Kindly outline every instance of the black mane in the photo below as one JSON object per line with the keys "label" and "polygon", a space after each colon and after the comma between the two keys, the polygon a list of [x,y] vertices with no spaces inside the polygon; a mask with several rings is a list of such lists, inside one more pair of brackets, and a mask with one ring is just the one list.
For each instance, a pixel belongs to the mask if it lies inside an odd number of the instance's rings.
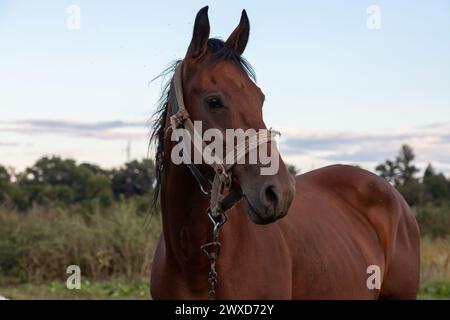
{"label": "black mane", "polygon": [[[156,168],[155,172],[156,184],[153,196],[152,206],[155,207],[159,196],[163,166],[163,153],[164,147],[165,125],[167,114],[168,104],[170,93],[170,86],[173,73],[181,60],[177,60],[160,74],[157,78],[163,78],[164,83],[161,95],[157,104],[158,105],[157,109],[153,115],[153,122],[150,137],[150,144],[154,143],[156,147],[155,154],[155,160]],[[212,38],[208,40],[208,48],[214,60],[220,61],[227,60],[232,60],[239,64],[249,77],[256,81],[255,73],[251,65],[246,59],[239,55],[229,46],[223,41],[219,39]]]}

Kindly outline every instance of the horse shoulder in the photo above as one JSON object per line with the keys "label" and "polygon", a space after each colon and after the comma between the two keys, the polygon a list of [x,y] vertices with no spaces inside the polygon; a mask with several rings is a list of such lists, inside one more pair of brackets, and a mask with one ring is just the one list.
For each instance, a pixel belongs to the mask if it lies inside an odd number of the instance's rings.
{"label": "horse shoulder", "polygon": [[398,191],[384,179],[370,172],[354,166],[342,165],[334,165],[315,170],[297,177],[297,184],[304,188],[309,188],[329,201],[334,202],[335,207],[344,208],[345,213],[356,219],[364,218],[375,228],[380,239],[384,242],[395,239],[399,228],[399,224],[403,224],[408,225],[408,228],[414,228],[414,217],[405,201]]}
{"label": "horse shoulder", "polygon": [[[366,248],[364,255],[371,255],[377,252],[383,253],[382,266],[385,282],[384,286],[389,289],[389,296],[396,296],[398,284],[404,278],[401,291],[409,293],[406,297],[413,297],[418,276],[419,242],[419,232],[415,218],[406,202],[397,190],[384,179],[370,172],[354,166],[342,165],[333,165],[309,172],[296,177],[297,195],[295,205],[302,216],[311,223],[318,223],[319,218],[321,224],[338,224],[344,221],[348,228],[340,231],[358,235],[353,239],[363,245],[359,248]],[[325,217],[318,212],[314,215],[304,212],[316,208],[324,208],[330,211]],[[410,266],[408,276],[401,276],[401,271],[405,264]],[[405,290],[408,283],[411,283],[409,290]],[[375,248],[372,243],[379,243]]]}

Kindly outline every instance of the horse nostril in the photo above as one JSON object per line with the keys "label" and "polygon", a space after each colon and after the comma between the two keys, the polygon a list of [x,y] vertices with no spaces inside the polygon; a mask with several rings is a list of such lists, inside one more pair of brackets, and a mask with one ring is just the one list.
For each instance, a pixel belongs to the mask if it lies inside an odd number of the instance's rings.
{"label": "horse nostril", "polygon": [[271,185],[267,187],[265,191],[266,200],[275,208],[277,204],[278,200],[278,197],[276,192],[275,191],[275,187],[272,185]]}

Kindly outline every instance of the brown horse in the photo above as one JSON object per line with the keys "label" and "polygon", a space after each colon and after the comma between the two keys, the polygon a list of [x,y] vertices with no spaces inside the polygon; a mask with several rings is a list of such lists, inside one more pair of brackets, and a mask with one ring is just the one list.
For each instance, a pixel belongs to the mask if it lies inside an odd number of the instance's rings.
{"label": "brown horse", "polygon": [[[369,172],[352,166],[334,165],[293,177],[280,159],[279,171],[274,175],[260,175],[261,164],[237,164],[232,169],[232,183],[228,190],[238,191],[242,198],[228,213],[228,221],[221,230],[220,239],[222,246],[217,262],[218,281],[216,287],[217,299],[414,299],[417,293],[419,278],[419,230],[414,217],[402,196],[385,180]],[[170,118],[174,111],[173,85],[167,87],[166,98],[162,103],[154,135],[157,141],[158,186],[161,190],[161,201],[163,229],[154,258],[151,281],[151,295],[157,299],[207,299],[210,286],[207,279],[211,264],[200,248],[205,243],[211,240],[211,223],[206,213],[209,205],[209,197],[202,192],[187,165],[175,165],[171,160],[171,151],[175,144],[170,137]],[[190,119],[203,121],[203,129],[216,128],[224,132],[226,128],[257,129],[266,128],[262,115],[264,95],[252,79],[252,69],[242,57],[249,35],[249,21],[244,10],[238,26],[225,42],[209,38],[209,22],[206,7],[197,13],[192,40],[181,65],[182,94]],[[214,172],[207,164],[195,166],[208,179],[212,179]],[[368,286],[375,276],[379,276],[379,286]]]}

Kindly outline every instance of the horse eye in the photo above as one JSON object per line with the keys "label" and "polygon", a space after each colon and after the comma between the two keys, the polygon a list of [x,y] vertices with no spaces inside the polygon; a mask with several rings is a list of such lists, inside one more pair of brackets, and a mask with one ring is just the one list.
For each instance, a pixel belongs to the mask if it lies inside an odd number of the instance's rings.
{"label": "horse eye", "polygon": [[206,102],[210,108],[219,108],[223,107],[223,105],[219,97],[215,96],[211,96],[213,97],[208,97],[206,100]]}

